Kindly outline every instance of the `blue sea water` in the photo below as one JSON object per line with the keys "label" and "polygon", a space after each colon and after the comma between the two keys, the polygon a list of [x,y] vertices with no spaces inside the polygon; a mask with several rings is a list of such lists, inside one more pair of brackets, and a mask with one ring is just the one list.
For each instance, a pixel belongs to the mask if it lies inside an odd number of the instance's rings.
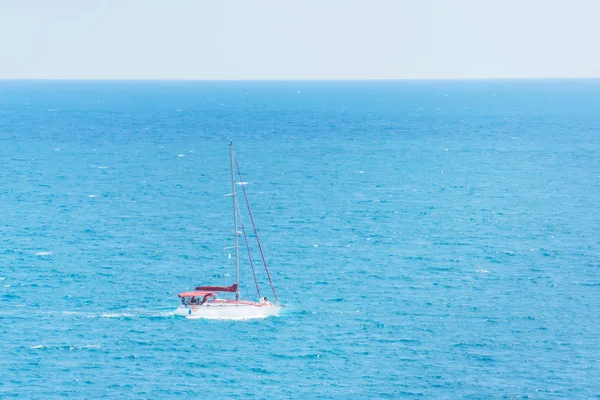
{"label": "blue sea water", "polygon": [[[0,397],[5,398],[325,398],[600,398],[600,80],[536,81],[295,82],[91,82],[0,81]],[[228,248],[232,242],[228,140],[233,140],[279,299],[287,306],[281,317],[255,321],[210,321],[173,318],[179,292],[199,284],[231,284],[235,278]],[[242,258],[242,295],[252,297],[254,286],[246,260]],[[259,282],[269,298],[267,277],[262,273]]]}

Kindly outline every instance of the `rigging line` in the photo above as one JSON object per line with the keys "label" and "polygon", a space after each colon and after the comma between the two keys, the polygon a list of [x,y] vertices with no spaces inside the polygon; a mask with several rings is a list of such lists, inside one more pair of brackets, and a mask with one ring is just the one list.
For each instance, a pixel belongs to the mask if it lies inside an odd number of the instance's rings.
{"label": "rigging line", "polygon": [[276,301],[278,302],[278,300],[267,265],[262,248],[258,235],[251,210],[249,204],[245,188],[244,182],[242,177],[237,158],[234,153],[233,157],[237,168],[238,175],[240,179],[240,185],[243,191],[244,197],[252,224],[257,241],[259,249],[263,262],[269,281],[271,287]]}
{"label": "rigging line", "polygon": [[243,235],[251,267],[253,276],[255,282],[257,293],[259,298],[259,300],[261,296],[254,267],[246,234],[244,225],[241,217],[241,213],[239,209],[239,203],[237,206],[237,210],[239,217]]}

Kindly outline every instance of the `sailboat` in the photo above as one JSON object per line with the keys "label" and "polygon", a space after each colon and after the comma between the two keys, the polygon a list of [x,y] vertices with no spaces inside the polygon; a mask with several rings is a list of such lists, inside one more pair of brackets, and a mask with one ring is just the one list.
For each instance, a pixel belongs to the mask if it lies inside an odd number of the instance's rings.
{"label": "sailboat", "polygon": [[[264,318],[272,316],[279,316],[281,310],[284,305],[280,304],[270,275],[249,204],[240,169],[233,148],[233,142],[229,142],[230,153],[233,207],[234,251],[236,282],[230,286],[199,286],[192,290],[177,294],[182,302],[175,311],[174,315],[190,318],[228,319],[245,319]],[[274,298],[272,302],[261,294],[252,258],[244,225],[241,219],[236,188],[236,184],[241,187],[263,263],[272,291]],[[246,300],[240,298],[239,247],[239,234],[243,235],[256,288],[258,301]],[[239,178],[239,183],[235,179],[236,170]],[[235,299],[226,297],[235,295]],[[241,232],[237,229],[241,228]]]}

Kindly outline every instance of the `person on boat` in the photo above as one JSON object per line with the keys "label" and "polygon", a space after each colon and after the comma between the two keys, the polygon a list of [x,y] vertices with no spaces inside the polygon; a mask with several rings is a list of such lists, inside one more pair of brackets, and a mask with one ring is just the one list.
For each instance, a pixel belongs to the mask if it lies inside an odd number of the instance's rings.
{"label": "person on boat", "polygon": [[267,297],[262,297],[260,300],[260,302],[261,304],[270,305],[269,301],[268,301]]}
{"label": "person on boat", "polygon": [[190,303],[192,304],[196,304],[197,302],[197,301],[195,297],[191,297]]}

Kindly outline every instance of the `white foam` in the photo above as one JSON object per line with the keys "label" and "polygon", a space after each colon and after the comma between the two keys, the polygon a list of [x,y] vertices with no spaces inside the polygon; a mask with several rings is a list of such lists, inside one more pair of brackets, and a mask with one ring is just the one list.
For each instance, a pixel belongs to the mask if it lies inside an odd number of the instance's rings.
{"label": "white foam", "polygon": [[259,314],[256,315],[244,317],[217,317],[197,316],[193,316],[191,315],[184,318],[188,319],[199,319],[220,320],[245,321],[255,319],[263,319],[268,317],[267,315]]}
{"label": "white foam", "polygon": [[104,313],[106,314],[101,314],[100,317],[107,318],[118,318],[129,317],[133,317],[136,315],[129,313]]}
{"label": "white foam", "polygon": [[488,273],[491,271],[481,269],[480,270],[476,270],[477,273]]}
{"label": "white foam", "polygon": [[60,148],[55,148],[54,151],[59,151],[62,149]]}
{"label": "white foam", "polygon": [[89,345],[85,345],[78,348],[85,349],[99,349],[100,347],[100,345],[98,344],[91,344]]}
{"label": "white foam", "polygon": [[47,349],[45,348],[52,349],[50,348],[63,349],[73,350],[92,349],[97,349],[101,348],[99,344],[94,344],[79,346],[75,346],[71,345],[67,347],[68,346],[47,346],[43,345],[38,345],[29,347],[32,349]]}
{"label": "white foam", "polygon": [[107,169],[107,166],[100,166],[97,168],[102,169]]}
{"label": "white foam", "polygon": [[178,154],[178,157],[183,157],[186,155],[182,154]]}
{"label": "white foam", "polygon": [[98,196],[100,195],[93,194],[87,196],[90,198],[100,197]]}
{"label": "white foam", "polygon": [[88,318],[133,318],[156,317],[173,317],[175,312],[169,311],[143,311],[131,310],[133,311],[118,313],[109,313],[111,312],[101,314],[89,315]]}
{"label": "white foam", "polygon": [[40,252],[38,252],[37,251],[36,256],[49,256],[53,255],[53,253],[48,251],[44,251]]}
{"label": "white foam", "polygon": [[172,311],[168,311],[170,312],[165,312],[149,313],[145,316],[158,317],[174,317],[174,312]]}
{"label": "white foam", "polygon": [[250,184],[250,182],[246,182],[242,181],[243,182],[236,182],[236,185],[245,185]]}

